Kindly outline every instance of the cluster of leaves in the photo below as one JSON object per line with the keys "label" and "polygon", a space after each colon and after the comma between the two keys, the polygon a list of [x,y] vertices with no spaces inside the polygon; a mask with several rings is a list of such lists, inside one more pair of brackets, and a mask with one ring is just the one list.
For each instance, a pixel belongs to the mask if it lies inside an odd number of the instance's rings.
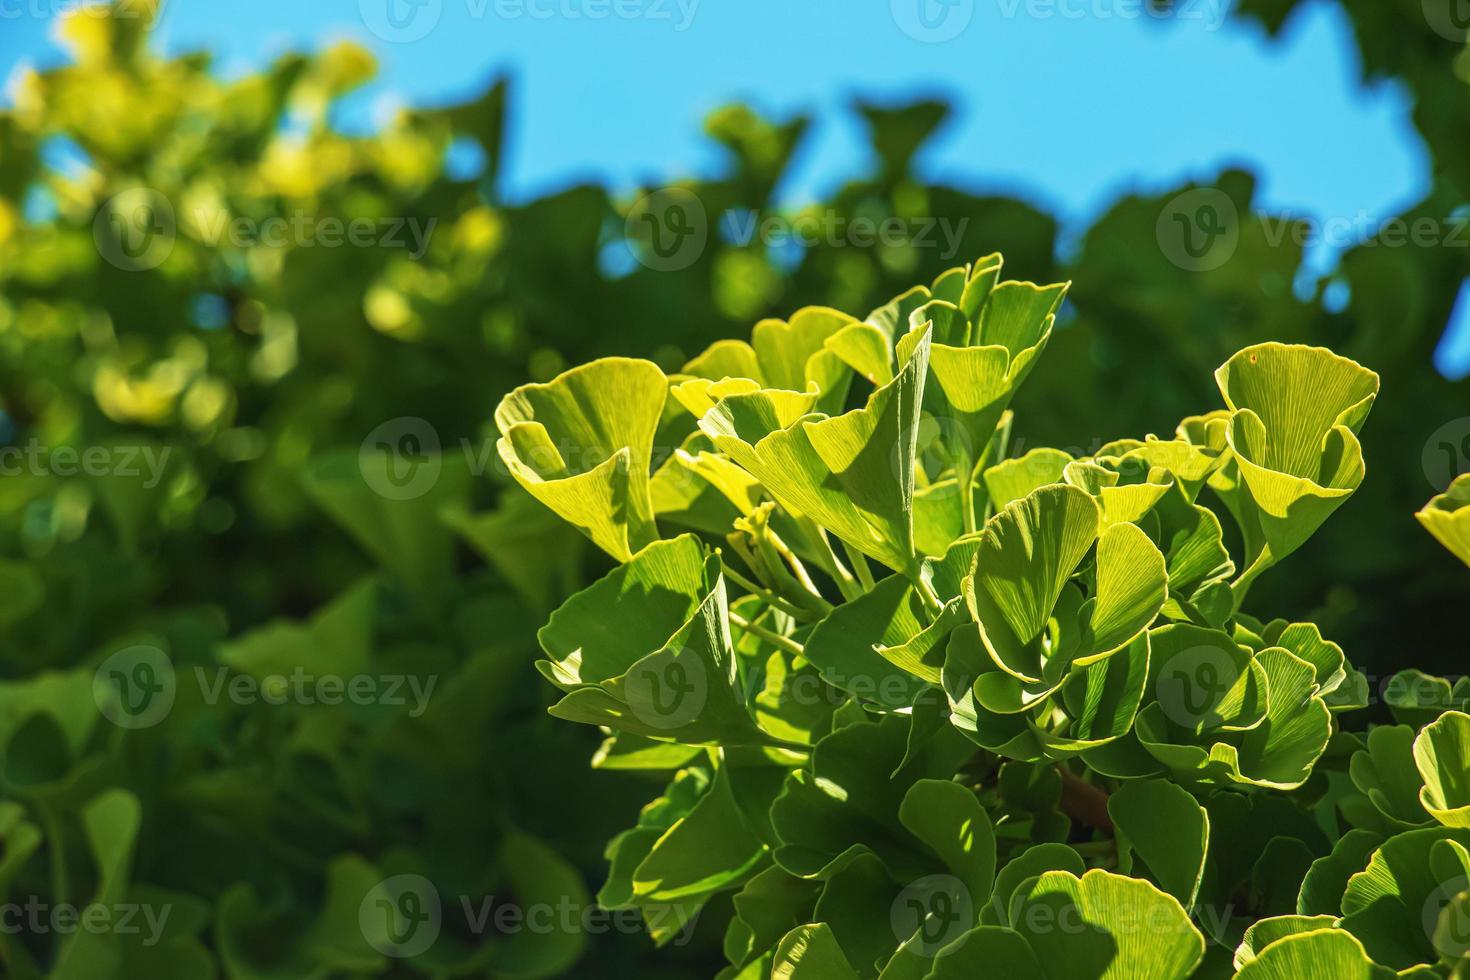
{"label": "cluster of leaves", "polygon": [[[1269,343],[1242,349],[1215,372],[1224,407],[1183,419],[1172,437],[1115,440],[1084,459],[1044,447],[1013,456],[1011,400],[1048,345],[1066,286],[1003,280],[994,254],[904,293],[861,319],[824,307],[757,323],[749,342],[721,340],[669,377],[648,361],[604,358],[508,394],[496,412],[500,454],[523,487],[622,564],[561,607],[540,632],[542,674],[563,693],[551,714],[606,730],[599,765],[666,773],[669,785],[636,826],[612,840],[602,903],[644,911],[655,939],[732,891],[722,978],[949,978],[989,971],[1040,979],[1460,975],[1470,891],[1470,715],[1447,709],[1462,692],[1439,680],[1405,675],[1415,725],[1376,727],[1363,739],[1342,729],[1338,715],[1368,705],[1368,681],[1313,624],[1254,618],[1241,609],[1253,580],[1298,549],[1364,480],[1359,431],[1378,395],[1378,375],[1323,348]],[[1420,515],[1427,527],[1465,555],[1467,480]],[[1239,530],[1239,561],[1227,549],[1220,514]]]}

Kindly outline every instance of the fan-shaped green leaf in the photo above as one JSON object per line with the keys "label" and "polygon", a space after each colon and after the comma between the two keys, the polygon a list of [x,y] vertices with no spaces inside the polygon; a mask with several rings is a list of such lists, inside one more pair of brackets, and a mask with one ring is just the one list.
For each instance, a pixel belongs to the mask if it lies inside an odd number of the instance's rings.
{"label": "fan-shaped green leaf", "polygon": [[986,524],[976,562],[976,571],[967,598],[986,645],[997,665],[1022,681],[1037,682],[1042,679],[1043,656],[1036,643],[1068,581],[1097,538],[1100,517],[1097,505],[1086,492],[1067,485],[1044,487],[1009,505]]}
{"label": "fan-shaped green leaf", "polygon": [[1451,710],[1423,729],[1413,743],[1413,758],[1424,784],[1419,794],[1420,801],[1429,814],[1441,824],[1454,827],[1470,827],[1470,715]]}
{"label": "fan-shaped green leaf", "polygon": [[1457,477],[1445,492],[1435,497],[1415,515],[1422,525],[1443,545],[1462,561],[1470,566],[1470,472]]}
{"label": "fan-shaped green leaf", "polygon": [[1065,872],[1049,872],[1017,891],[1013,927],[1027,939],[1048,977],[1086,977],[1101,980],[1135,980],[1142,977],[1177,980],[1189,977],[1204,955],[1206,943],[1176,899],[1144,881],[1093,869],[1079,878]]}
{"label": "fan-shaped green leaf", "polygon": [[663,371],[650,362],[625,358],[604,358],[565,372],[549,383],[522,386],[504,397],[494,414],[501,436],[496,448],[513,476],[530,493],[614,557],[623,562],[657,537],[649,488],[653,438],[663,413],[668,387]]}
{"label": "fan-shaped green leaf", "polygon": [[1374,964],[1368,957],[1361,944],[1350,934],[1336,929],[1319,929],[1283,937],[1264,947],[1259,955],[1245,963],[1237,976],[1238,980],[1393,980],[1395,971]]}
{"label": "fan-shaped green leaf", "polygon": [[[1126,783],[1108,798],[1108,810],[1117,832],[1120,856],[1131,853],[1142,861],[1162,889],[1175,897],[1187,908],[1192,907],[1199,890],[1209,845],[1209,820],[1206,812],[1188,792],[1174,784],[1157,780],[1142,780]],[[1120,862],[1120,869],[1131,870]]]}

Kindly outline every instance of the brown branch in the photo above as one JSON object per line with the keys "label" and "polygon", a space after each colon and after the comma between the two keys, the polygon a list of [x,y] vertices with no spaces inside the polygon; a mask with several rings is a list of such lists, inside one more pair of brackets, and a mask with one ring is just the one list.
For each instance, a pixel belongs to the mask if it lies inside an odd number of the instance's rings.
{"label": "brown branch", "polygon": [[1110,834],[1115,830],[1107,808],[1108,794],[1098,787],[1081,779],[1059,764],[1057,768],[1062,778],[1061,809],[1069,818]]}

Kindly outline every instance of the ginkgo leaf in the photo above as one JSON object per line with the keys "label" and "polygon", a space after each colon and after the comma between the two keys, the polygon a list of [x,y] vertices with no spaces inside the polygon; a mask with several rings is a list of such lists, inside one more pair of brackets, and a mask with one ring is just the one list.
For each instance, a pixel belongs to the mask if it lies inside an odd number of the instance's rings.
{"label": "ginkgo leaf", "polygon": [[1379,391],[1379,376],[1349,359],[1322,348],[1268,342],[1239,351],[1216,371],[1216,381],[1230,411],[1251,411],[1271,438],[1254,462],[1263,468],[1306,477],[1318,471],[1323,439],[1338,426],[1358,432]]}
{"label": "ginkgo leaf", "polygon": [[1360,484],[1364,474],[1362,451],[1356,436],[1378,393],[1379,376],[1352,361],[1321,348],[1269,343],[1241,350],[1215,373],[1219,388],[1232,413],[1225,434],[1241,476],[1236,516],[1247,528],[1250,563],[1257,573],[1297,549]]}
{"label": "ginkgo leaf", "polygon": [[1270,645],[1282,647],[1301,659],[1311,663],[1316,674],[1318,693],[1325,696],[1338,689],[1347,679],[1348,666],[1341,647],[1323,637],[1320,630],[1315,624],[1278,622],[1273,628],[1268,630],[1265,639]]}
{"label": "ginkgo leaf", "polygon": [[[1175,897],[1187,909],[1193,907],[1205,869],[1209,843],[1209,820],[1205,809],[1184,789],[1162,780],[1140,780],[1126,783],[1108,798],[1108,807],[1118,838],[1120,855],[1131,854],[1142,861],[1162,889]],[[1129,871],[1129,867],[1120,863],[1120,870]]]}
{"label": "ginkgo leaf", "polygon": [[[1141,633],[1128,645],[1111,656],[1071,673],[1059,690],[1059,699],[1065,709],[1061,716],[1052,710],[1046,727],[1033,723],[1033,732],[1052,758],[1064,758],[1098,748],[1120,738],[1130,730],[1145,692],[1149,668],[1149,639],[1147,633]],[[1067,721],[1057,726],[1057,717],[1065,717]]]}
{"label": "ginkgo leaf", "polygon": [[936,298],[958,308],[968,322],[975,320],[998,280],[1003,266],[1003,257],[998,253],[993,253],[962,267],[951,268],[936,278],[930,286],[914,286],[868,315],[865,321],[884,331],[890,338],[897,338],[912,326],[912,313]]}
{"label": "ginkgo leaf", "polygon": [[1247,963],[1257,958],[1266,947],[1284,938],[1334,927],[1338,916],[1325,914],[1316,916],[1290,915],[1270,917],[1258,920],[1246,929],[1241,942],[1234,953],[1234,966],[1238,970]]}
{"label": "ginkgo leaf", "polygon": [[1332,724],[1330,713],[1321,699],[1315,695],[1315,674],[1310,664],[1281,648],[1268,648],[1255,658],[1267,676],[1267,716],[1262,725],[1243,734],[1239,768],[1243,779],[1258,784],[1292,789],[1306,780],[1325,749],[1331,736]]}
{"label": "ginkgo leaf", "polygon": [[1010,980],[1048,980],[1032,948],[1020,934],[1009,928],[993,925],[978,926],[955,941],[934,958],[931,971],[925,975],[925,980],[965,980],[988,975],[1002,976]]}
{"label": "ginkgo leaf", "polygon": [[[1301,474],[1277,470],[1256,463],[1257,458],[1270,458],[1271,435],[1255,412],[1245,408],[1234,415],[1226,432],[1242,477],[1241,516],[1253,522],[1267,551],[1261,553],[1272,564],[1280,561],[1303,544],[1361,483],[1365,473],[1361,447],[1353,431],[1341,425],[1330,430],[1323,436],[1315,467]],[[1253,564],[1261,560],[1261,555],[1253,555]]]}
{"label": "ginkgo leaf", "polygon": [[1153,473],[1159,479],[1150,479],[1147,472],[1140,479],[1125,480],[1116,468],[1091,460],[1079,460],[1066,465],[1063,476],[1066,482],[1087,491],[1097,498],[1102,511],[1102,526],[1106,528],[1117,524],[1137,522],[1143,519],[1173,486],[1173,479],[1160,471]]}
{"label": "ginkgo leaf", "polygon": [[689,535],[653,544],[563,605],[537,635],[549,659],[536,664],[544,675],[568,693],[550,709],[553,716],[644,737],[702,744],[760,745],[770,740],[756,728],[736,688],[737,666],[731,643],[725,587],[717,556],[706,556],[696,537]]}
{"label": "ginkgo leaf", "polygon": [[[748,471],[787,509],[808,516],[855,548],[916,580],[920,562],[914,546],[912,520],[913,452],[928,355],[927,337],[921,339],[892,382],[874,392],[865,408],[834,417],[811,416],[790,422],[769,409],[771,399],[756,403],[757,394],[723,400],[700,420],[700,426],[721,449]],[[745,406],[769,406],[764,412],[745,411]]]}
{"label": "ginkgo leaf", "polygon": [[1166,474],[1181,487],[1187,500],[1193,501],[1209,478],[1225,461],[1224,446],[1215,447],[1196,444],[1184,438],[1161,439],[1151,435],[1143,440],[1127,440],[1101,447],[1096,454],[1097,458],[1109,460],[1113,468],[1129,477],[1129,482],[1164,482],[1158,476]]}
{"label": "ginkgo leaf", "polygon": [[1266,945],[1257,955],[1243,962],[1237,976],[1238,980],[1393,980],[1396,976],[1395,971],[1371,962],[1361,943],[1350,934],[1338,929],[1320,928],[1286,935]]}
{"label": "ginkgo leaf", "polygon": [[1014,899],[1013,927],[1027,939],[1048,977],[1088,977],[1100,980],[1134,980],[1143,976],[1160,980],[1181,980],[1190,976],[1205,953],[1205,941],[1176,899],[1144,881],[1093,869],[1080,877],[1053,870],[1019,889]]}
{"label": "ginkgo leaf", "polygon": [[695,612],[708,585],[707,573],[713,567],[695,536],[686,535],[654,544],[589,587],[567,599],[538,633],[538,640],[553,664],[549,679],[566,689],[604,681],[624,674],[634,663],[661,647]]}
{"label": "ginkgo leaf", "polygon": [[1383,843],[1383,837],[1377,833],[1360,829],[1353,829],[1346,832],[1334,845],[1331,853],[1314,861],[1303,880],[1298,898],[1297,911],[1299,916],[1338,915],[1349,879],[1355,874],[1365,869],[1373,852]]}
{"label": "ginkgo leaf", "polygon": [[1470,714],[1458,711],[1448,711],[1421,731],[1413,742],[1413,758],[1423,783],[1418,797],[1424,808],[1436,821],[1447,826],[1470,828]]}
{"label": "ginkgo leaf", "polygon": [[1354,753],[1350,761],[1349,771],[1352,782],[1365,795],[1390,828],[1396,830],[1406,830],[1426,825],[1433,820],[1421,802],[1424,781],[1415,767],[1415,731],[1407,725],[1380,725],[1368,732],[1364,749]]}
{"label": "ginkgo leaf", "polygon": [[[993,711],[983,704],[976,685],[982,677],[998,675],[1018,686],[1011,698],[1024,696],[1024,690],[1017,679],[1000,671],[984,647],[977,626],[959,626],[951,632],[942,671],[942,684],[950,707],[951,721],[955,728],[981,746],[1011,759],[1030,760],[1042,758],[1042,747],[1032,727],[1022,713],[1031,705],[1023,705],[1010,714]],[[1034,703],[1040,703],[1052,690],[1048,689],[1037,696]]]}
{"label": "ginkgo leaf", "polygon": [[1152,508],[1152,519],[1142,525],[1164,553],[1168,577],[1169,601],[1164,612],[1169,618],[1191,620],[1190,610],[1197,611],[1196,596],[1204,587],[1228,578],[1236,569],[1224,544],[1222,528],[1218,517],[1206,507],[1188,501],[1179,483]]}
{"label": "ginkgo leaf", "polygon": [[764,386],[764,380],[755,351],[748,343],[739,340],[724,339],[713,342],[701,353],[686,363],[680,373],[714,382],[729,379],[746,379],[756,382],[758,386]]}
{"label": "ginkgo leaf", "polygon": [[982,923],[1010,925],[1018,891],[1027,883],[1049,872],[1063,872],[1075,877],[1081,877],[1086,871],[1086,863],[1074,848],[1062,843],[1043,843],[1029,847],[1012,858],[997,873],[990,903],[982,910]]}
{"label": "ginkgo leaf", "polygon": [[1043,487],[1020,501],[1013,502],[986,524],[977,558],[977,569],[966,596],[986,645],[998,666],[1024,682],[1042,681],[1042,655],[1036,643],[1068,581],[1097,538],[1100,515],[1096,502],[1084,491],[1067,485]]}
{"label": "ginkgo leaf", "polygon": [[881,580],[873,589],[837,607],[816,626],[804,642],[804,657],[819,669],[828,683],[862,700],[873,701],[892,709],[909,706],[922,686],[922,680],[878,652],[877,646],[902,647],[927,627],[925,608],[907,579],[897,574]]}
{"label": "ginkgo leaf", "polygon": [[840,411],[852,376],[846,364],[827,344],[828,340],[854,322],[855,318],[836,310],[824,307],[807,307],[799,310],[787,321],[772,318],[759,321],[752,330],[751,341],[760,370],[760,379],[766,387],[799,391],[815,386],[819,393],[819,410],[829,414]]}
{"label": "ginkgo leaf", "polygon": [[990,817],[976,795],[965,787],[952,781],[927,779],[915,782],[905,796],[899,811],[900,820],[906,828],[939,855],[950,872],[963,882],[972,902],[978,904],[989,900],[994,880],[996,861],[995,839]]}
{"label": "ginkgo leaf", "polygon": [[822,922],[800,926],[783,938],[777,949],[771,973],[771,980],[859,980],[859,976],[847,960],[830,927]]}
{"label": "ginkgo leaf", "polygon": [[825,339],[824,346],[833,353],[853,370],[875,386],[881,386],[891,382],[893,375],[893,351],[890,339],[882,330],[871,324],[859,322],[851,322]]}
{"label": "ginkgo leaf", "polygon": [[1437,826],[1409,831],[1390,838],[1375,850],[1366,868],[1350,877],[1342,899],[1342,928],[1354,934],[1375,961],[1399,971],[1439,959],[1433,943],[1432,925],[1425,918],[1463,889],[1470,870],[1470,830]]}
{"label": "ginkgo leaf", "polygon": [[1470,710],[1470,678],[1459,677],[1453,682],[1412,668],[1393,674],[1383,691],[1383,699],[1397,721],[1418,729],[1434,720],[1445,710]]}
{"label": "ginkgo leaf", "polygon": [[[732,395],[747,394],[761,389],[761,385],[756,381],[746,377],[733,377],[714,379],[695,377],[680,380],[670,379],[669,393],[675,401],[697,418],[701,417],[721,399]],[[811,400],[815,403],[815,391]]]}
{"label": "ginkgo leaf", "polygon": [[1457,477],[1445,492],[1436,496],[1414,516],[1441,544],[1462,561],[1470,566],[1470,472]]}
{"label": "ginkgo leaf", "polygon": [[1002,509],[1014,501],[1025,497],[1040,487],[1062,482],[1065,467],[1074,460],[1065,451],[1043,447],[1030,450],[1023,456],[1006,460],[986,469],[983,476],[993,507]]}
{"label": "ginkgo leaf", "polygon": [[951,730],[942,730],[915,755],[908,752],[909,725],[903,716],[886,715],[876,722],[865,720],[836,729],[816,744],[809,769],[793,771],[771,809],[771,818],[782,845],[773,852],[777,863],[794,875],[806,877],[824,876],[842,865],[856,853],[875,853],[897,877],[912,879],[937,870],[934,854],[900,824],[899,815],[904,797],[915,780],[950,777],[972,747]]}
{"label": "ginkgo leaf", "polygon": [[1245,731],[1260,725],[1265,718],[1267,698],[1263,671],[1252,669],[1253,656],[1222,631],[1186,624],[1165,625],[1150,631],[1152,657],[1149,692],[1158,708],[1160,720],[1194,736],[1217,731]]}
{"label": "ginkgo leaf", "polygon": [[501,435],[497,448],[509,471],[526,490],[618,560],[625,561],[657,537],[649,491],[653,439],[663,412],[668,386],[662,371],[651,362],[624,358],[606,358],[569,370],[549,383],[523,386],[506,395],[494,413]]}
{"label": "ginkgo leaf", "polygon": [[764,845],[748,826],[733,795],[727,767],[722,765],[716,771],[709,788],[689,812],[660,836],[632,874],[633,899],[640,903],[657,903],[701,901],[745,878],[764,857]]}
{"label": "ginkgo leaf", "polygon": [[1107,527],[1098,539],[1096,557],[1096,593],[1079,609],[1078,620],[1081,631],[1072,662],[1080,667],[1090,665],[1131,643],[1158,615],[1168,597],[1167,577],[1164,557],[1143,531],[1134,524],[1122,523]]}

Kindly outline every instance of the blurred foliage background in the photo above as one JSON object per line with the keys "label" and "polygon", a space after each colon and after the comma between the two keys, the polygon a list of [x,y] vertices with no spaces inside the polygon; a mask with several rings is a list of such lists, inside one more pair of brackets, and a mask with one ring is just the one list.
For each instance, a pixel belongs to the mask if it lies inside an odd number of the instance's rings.
{"label": "blurred foliage background", "polygon": [[[446,902],[444,940],[414,962],[385,959],[358,927],[361,896],[390,874],[424,874],[445,895],[537,896],[551,885],[584,904],[605,871],[599,843],[634,823],[647,790],[634,774],[584,771],[596,741],[545,716],[546,687],[530,671],[537,627],[565,595],[600,572],[600,558],[502,479],[487,431],[490,411],[508,388],[603,354],[647,356],[671,372],[715,339],[744,335],[755,320],[819,303],[862,314],[911,284],[991,250],[1005,253],[1008,276],[1075,282],[1046,360],[1016,404],[1018,449],[1168,431],[1180,417],[1218,406],[1209,373],[1239,347],[1269,339],[1329,346],[1382,373],[1383,394],[1363,435],[1368,481],[1281,577],[1269,573],[1255,589],[1263,613],[1315,620],[1371,676],[1409,665],[1451,674],[1463,660],[1463,572],[1416,525],[1411,512],[1470,462],[1470,386],[1438,376],[1430,361],[1470,267],[1470,248],[1365,241],[1303,291],[1302,246],[1253,217],[1254,177],[1232,170],[1212,181],[1242,215],[1235,254],[1215,269],[1189,272],[1164,255],[1155,226],[1175,194],[1121,199],[1065,251],[1056,220],[1025,203],[921,182],[911,161],[947,113],[940,103],[853,107],[867,120],[877,168],[808,211],[829,221],[944,218],[963,232],[952,255],[922,244],[818,241],[794,250],[719,232],[685,268],[663,272],[634,260],[626,233],[635,203],[592,183],[523,204],[502,200],[497,175],[513,79],[448,109],[404,111],[375,135],[349,138],[328,125],[332,104],[374,74],[372,56],[349,44],[281,58],[262,73],[223,82],[205,53],[164,60],[149,50],[147,17],[82,16],[65,23],[74,64],[25,76],[0,120],[0,447],[50,455],[10,456],[0,492],[0,900],[151,902],[174,908],[164,943],[38,930],[0,933],[0,960],[8,977],[553,976],[675,976],[713,973],[719,936],[699,934],[670,956],[641,936],[477,932]],[[1367,75],[1401,77],[1416,97],[1415,122],[1434,155],[1434,190],[1403,216],[1451,226],[1464,218],[1470,179],[1466,48],[1432,29],[1416,5],[1349,1]],[[771,120],[737,104],[710,115],[705,129],[729,160],[724,177],[679,185],[711,216],[778,213],[773,194],[812,120]],[[319,673],[411,676],[437,685],[425,711],[390,705],[210,703],[194,671],[266,680],[303,662]],[[165,651],[179,676],[173,711],[146,729],[114,726],[94,704],[93,675],[110,656],[141,643]],[[359,450],[381,424],[423,418],[442,445],[442,472],[424,496],[392,501],[365,484]],[[426,233],[423,250],[369,243],[269,242],[220,228],[364,218]],[[163,257],[121,254],[140,193],[170,222]],[[63,467],[56,452],[102,448],[108,460],[157,459],[160,469]],[[1279,29],[1292,3],[1248,0],[1236,13]]]}

